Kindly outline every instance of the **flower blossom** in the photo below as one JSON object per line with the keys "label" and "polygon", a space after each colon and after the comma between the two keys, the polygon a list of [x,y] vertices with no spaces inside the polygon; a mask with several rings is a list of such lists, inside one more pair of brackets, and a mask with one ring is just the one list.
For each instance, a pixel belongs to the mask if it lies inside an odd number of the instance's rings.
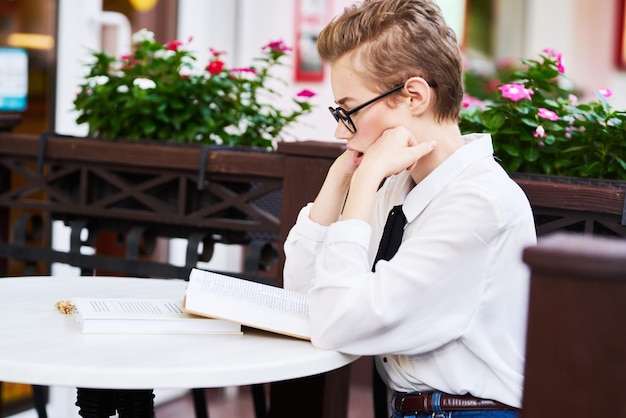
{"label": "flower blossom", "polygon": [[214,61],[210,61],[208,65],[206,66],[206,70],[212,75],[218,74],[218,73],[222,72],[223,69],[225,64],[223,61],[217,60],[212,60]]}
{"label": "flower blossom", "polygon": [[106,84],[109,80],[109,77],[104,75],[99,75],[101,76],[96,76],[88,78],[87,81],[89,86],[93,88],[97,86]]}
{"label": "flower blossom", "polygon": [[134,43],[138,43],[146,41],[154,41],[154,37],[155,37],[154,33],[144,28],[134,33],[132,37],[132,42]]}
{"label": "flower blossom", "polygon": [[299,92],[298,92],[296,96],[298,97],[302,97],[309,98],[315,96],[315,92],[312,91],[307,89],[304,89]]}
{"label": "flower blossom", "polygon": [[193,71],[189,67],[183,66],[179,69],[179,74],[182,80],[183,79],[187,79],[192,75]]}
{"label": "flower blossom", "polygon": [[538,116],[542,118],[554,121],[559,120],[559,116],[554,112],[550,110],[543,108],[539,108],[538,111]]}
{"label": "flower blossom", "polygon": [[243,67],[239,68],[234,68],[230,70],[232,74],[237,72],[242,73],[257,74],[256,70],[252,68],[246,67]]}
{"label": "flower blossom", "polygon": [[292,50],[293,48],[290,47],[285,44],[283,40],[275,40],[277,41],[273,41],[262,47],[262,50],[269,49],[273,51],[273,52],[284,53]]}
{"label": "flower blossom", "polygon": [[536,137],[542,138],[546,137],[546,133],[544,127],[541,125],[539,125],[536,129],[533,135],[533,137],[538,138]]}
{"label": "flower blossom", "polygon": [[573,94],[569,94],[568,99],[569,100],[571,105],[574,106],[578,106],[578,98],[577,96]]}
{"label": "flower blossom", "polygon": [[562,53],[559,51],[555,49],[551,48],[545,48],[541,51],[549,57],[549,58],[554,59],[557,61],[557,68],[559,72],[559,73],[563,74],[565,72],[565,68],[562,61]]}
{"label": "flower blossom", "polygon": [[177,51],[179,47],[183,45],[183,42],[179,41],[181,40],[174,39],[165,44],[166,49],[170,51]]}
{"label": "flower blossom", "polygon": [[611,97],[613,93],[612,92],[610,89],[599,89],[598,92],[600,94],[604,97],[607,98]]}
{"label": "flower blossom", "polygon": [[484,105],[484,104],[481,100],[471,96],[467,94],[464,94],[462,103],[462,107],[465,109],[469,108],[473,106],[477,106],[483,109]]}
{"label": "flower blossom", "polygon": [[213,56],[213,57],[217,59],[218,58],[222,55],[225,55],[226,53],[226,51],[223,51],[217,50],[213,48],[209,48],[209,50]]}
{"label": "flower blossom", "polygon": [[123,94],[123,93],[127,93],[129,90],[128,86],[126,85],[121,85],[117,87],[116,91]]}
{"label": "flower blossom", "polygon": [[133,85],[145,90],[146,89],[151,89],[156,88],[156,83],[152,80],[145,78],[138,77],[133,80]]}
{"label": "flower blossom", "polygon": [[526,99],[531,100],[531,95],[535,92],[531,89],[527,89],[523,84],[506,84],[498,88],[502,93],[502,97],[507,98],[515,102],[516,102],[522,99]]}
{"label": "flower blossom", "polygon": [[176,55],[175,50],[167,49],[169,50],[159,50],[155,51],[154,56],[156,58],[166,60]]}

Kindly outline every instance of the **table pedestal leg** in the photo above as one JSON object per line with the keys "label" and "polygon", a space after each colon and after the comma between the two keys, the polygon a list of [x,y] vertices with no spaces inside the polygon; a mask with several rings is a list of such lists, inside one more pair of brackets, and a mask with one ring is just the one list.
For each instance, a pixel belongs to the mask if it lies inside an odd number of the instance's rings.
{"label": "table pedestal leg", "polygon": [[128,390],[98,389],[78,388],[77,393],[77,400],[76,404],[79,408],[79,415],[84,418],[108,418],[112,416],[117,412],[120,418],[154,418],[154,394],[152,390]]}
{"label": "table pedestal leg", "polygon": [[154,394],[152,390],[123,390],[118,392],[118,410],[119,418],[154,418]]}
{"label": "table pedestal leg", "polygon": [[116,395],[115,391],[104,389],[95,389],[77,388],[77,399],[76,404],[79,408],[79,416],[86,418],[108,418],[116,413],[116,403],[115,399]]}

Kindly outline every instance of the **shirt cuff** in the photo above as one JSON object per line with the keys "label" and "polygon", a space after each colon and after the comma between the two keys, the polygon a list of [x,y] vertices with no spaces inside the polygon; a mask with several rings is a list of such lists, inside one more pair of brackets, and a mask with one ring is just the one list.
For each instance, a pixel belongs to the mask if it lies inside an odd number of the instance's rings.
{"label": "shirt cuff", "polygon": [[336,222],[329,226],[328,229],[325,241],[327,245],[339,243],[351,243],[359,245],[366,249],[369,247],[372,233],[370,224],[362,220],[356,219],[349,219]]}
{"label": "shirt cuff", "polygon": [[328,227],[317,223],[311,220],[309,216],[311,207],[312,207],[313,203],[309,203],[301,209],[298,215],[296,223],[298,231],[298,233],[307,238],[314,241],[323,242],[327,234]]}

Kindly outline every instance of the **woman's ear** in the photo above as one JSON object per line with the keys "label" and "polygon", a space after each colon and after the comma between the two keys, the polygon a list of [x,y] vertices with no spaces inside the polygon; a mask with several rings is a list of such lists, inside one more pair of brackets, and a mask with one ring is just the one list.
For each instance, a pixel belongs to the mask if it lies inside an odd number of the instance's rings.
{"label": "woman's ear", "polygon": [[431,102],[434,98],[432,90],[424,78],[420,77],[412,77],[406,81],[404,89],[405,93],[409,95],[409,105],[412,116],[416,117],[422,115],[429,109]]}

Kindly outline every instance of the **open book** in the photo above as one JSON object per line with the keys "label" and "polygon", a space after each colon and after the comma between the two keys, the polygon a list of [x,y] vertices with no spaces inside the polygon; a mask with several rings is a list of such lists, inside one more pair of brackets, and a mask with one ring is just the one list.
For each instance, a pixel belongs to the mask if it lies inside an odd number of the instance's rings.
{"label": "open book", "polygon": [[233,321],[251,327],[304,339],[310,339],[310,330],[306,294],[216,273],[192,268],[183,306],[183,310],[188,313]]}
{"label": "open book", "polygon": [[198,334],[241,334],[241,325],[230,321],[213,319],[192,315],[182,311],[182,300],[160,299],[123,298],[73,298],[72,303],[74,307],[73,314],[82,332],[89,333],[175,333]]}

